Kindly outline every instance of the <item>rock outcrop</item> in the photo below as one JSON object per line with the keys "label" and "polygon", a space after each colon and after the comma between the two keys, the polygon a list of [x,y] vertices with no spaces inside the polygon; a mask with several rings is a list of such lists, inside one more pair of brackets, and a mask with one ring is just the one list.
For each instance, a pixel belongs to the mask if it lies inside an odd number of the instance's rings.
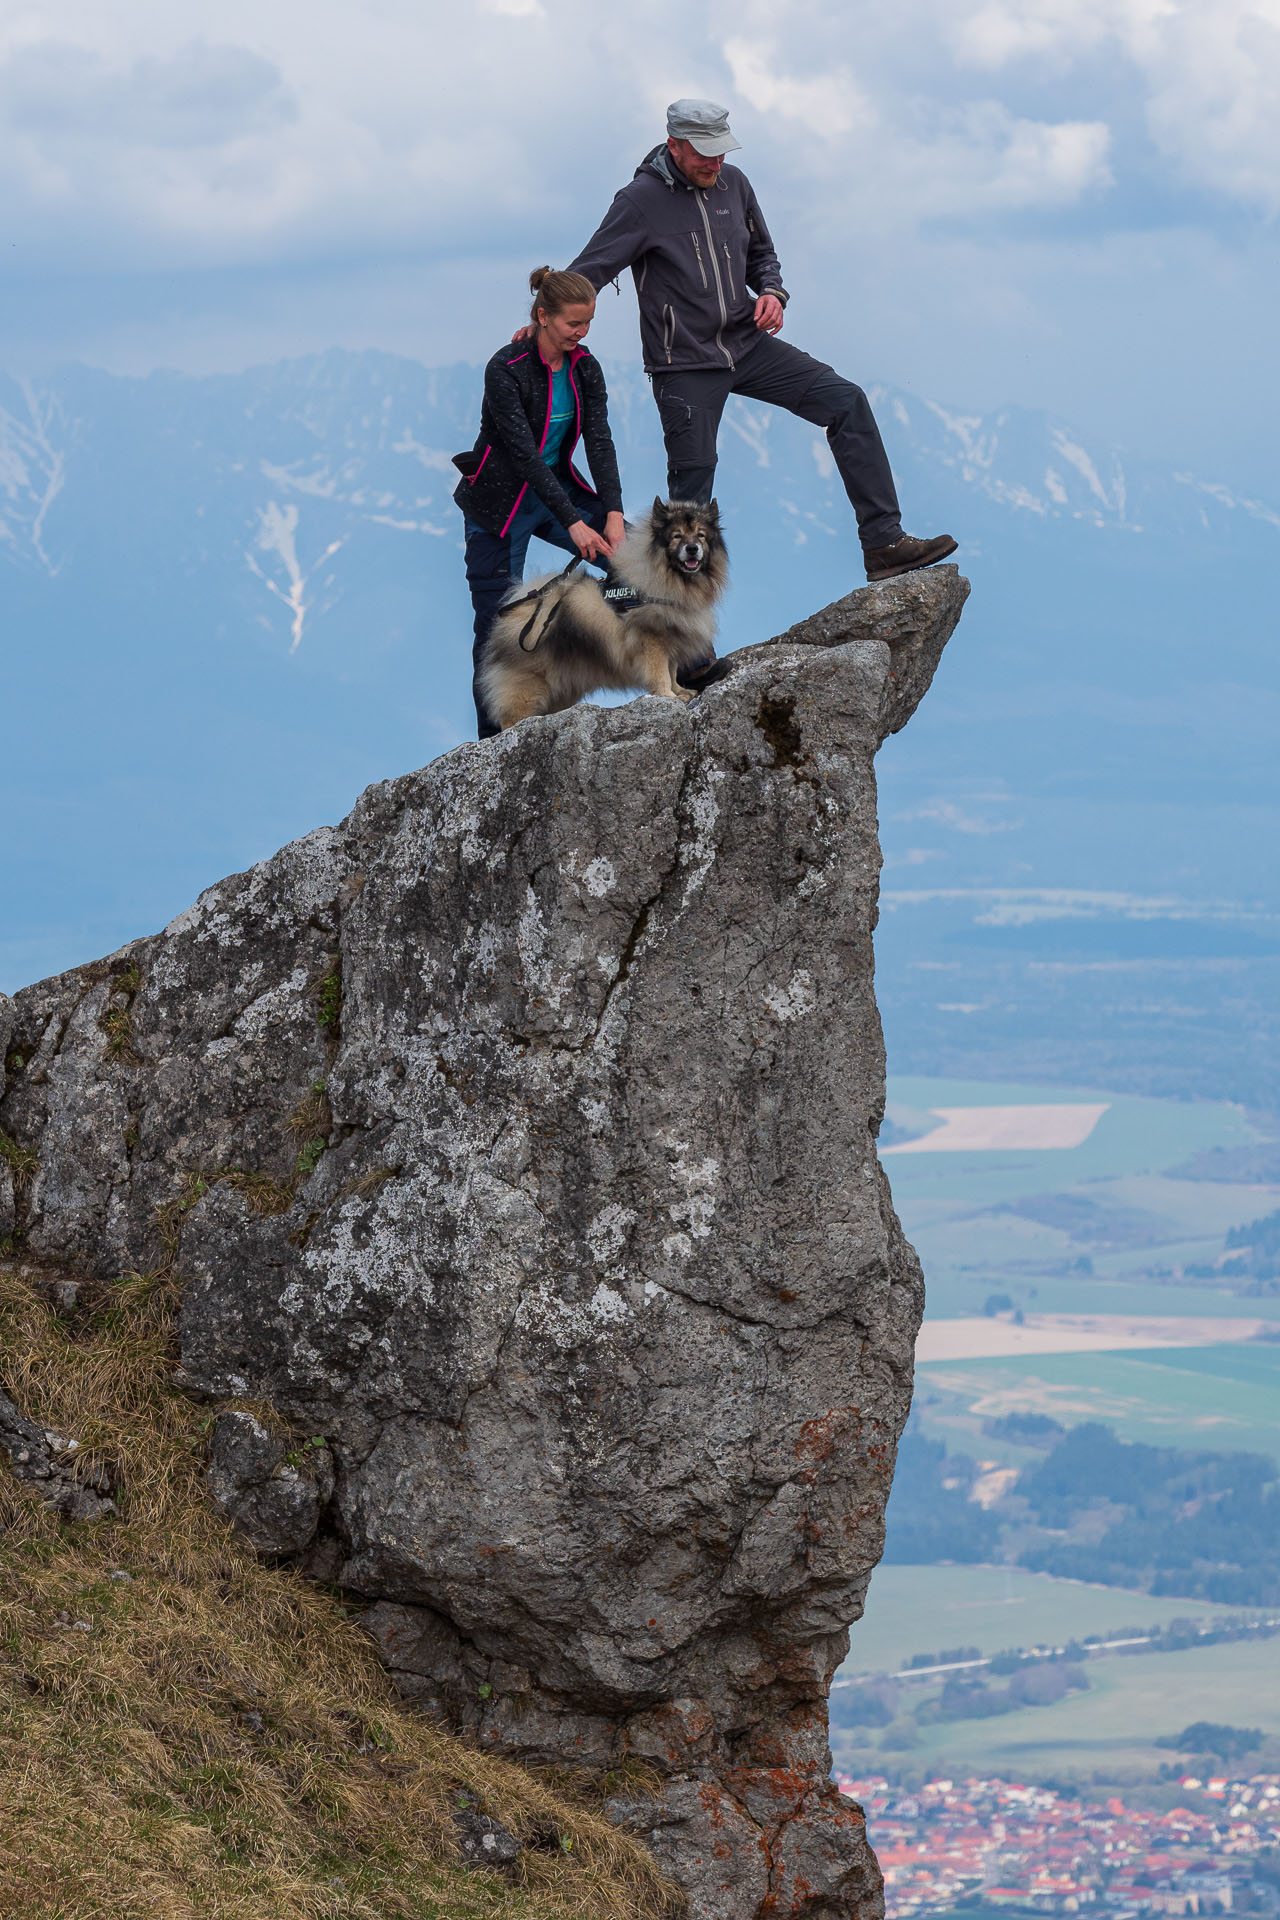
{"label": "rock outcrop", "polygon": [[872,757],[923,696],[968,588],[950,567],[857,592],[774,642],[731,656],[729,674],[691,707],[650,699],[550,716],[366,791],[348,819],[213,887],[161,934],[0,1003],[0,1224],[29,1258],[95,1274],[173,1264],[184,1281],[180,1361],[189,1389],[219,1405],[210,1482],[256,1543],[369,1598],[368,1625],[405,1692],[498,1749],[611,1774],[614,1817],[646,1835],[703,1920],[875,1914],[880,1880],[856,1809],[830,1786],[825,1697],[878,1556],[923,1290],[874,1149],[885,1085],[872,956],[879,861]]}

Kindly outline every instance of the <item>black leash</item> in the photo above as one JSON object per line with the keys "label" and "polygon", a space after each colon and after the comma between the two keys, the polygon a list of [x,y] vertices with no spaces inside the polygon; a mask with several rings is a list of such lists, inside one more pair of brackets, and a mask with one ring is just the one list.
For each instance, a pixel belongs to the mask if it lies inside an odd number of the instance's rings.
{"label": "black leash", "polygon": [[533,606],[529,616],[518,636],[518,643],[523,651],[529,652],[534,650],[538,642],[531,647],[526,645],[527,638],[535,622],[543,599],[550,588],[576,571],[582,563],[582,557],[575,554],[561,572],[532,593]]}
{"label": "black leash", "polygon": [[[672,603],[621,582],[610,567],[605,569],[605,579],[599,585],[602,598],[614,612],[621,614],[643,605],[668,605]],[[576,571],[583,563],[581,555],[575,555],[560,573],[527,596],[533,601],[532,609],[518,636],[518,643],[523,651],[532,652],[549,630],[555,617],[554,612],[539,638],[531,647],[526,642],[536,621],[543,598],[551,588]],[[525,604],[523,599],[515,604]]]}

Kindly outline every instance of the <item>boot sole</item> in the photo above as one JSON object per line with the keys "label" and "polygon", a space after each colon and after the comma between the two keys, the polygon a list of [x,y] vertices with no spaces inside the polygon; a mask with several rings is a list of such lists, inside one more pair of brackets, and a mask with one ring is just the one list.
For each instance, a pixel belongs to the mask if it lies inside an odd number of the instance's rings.
{"label": "boot sole", "polygon": [[867,574],[868,584],[873,584],[914,571],[923,570],[946,559],[958,550],[958,542],[952,539],[950,544],[937,553],[911,563]]}

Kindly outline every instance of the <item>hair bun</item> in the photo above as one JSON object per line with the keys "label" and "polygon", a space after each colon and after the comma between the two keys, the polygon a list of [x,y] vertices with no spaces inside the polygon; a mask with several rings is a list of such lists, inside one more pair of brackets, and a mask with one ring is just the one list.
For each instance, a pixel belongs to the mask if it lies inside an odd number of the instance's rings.
{"label": "hair bun", "polygon": [[535,296],[529,319],[535,326],[540,325],[539,312],[558,316],[567,306],[584,305],[594,308],[596,293],[593,284],[580,274],[566,270],[555,270],[546,265],[533,270],[529,277],[530,290]]}

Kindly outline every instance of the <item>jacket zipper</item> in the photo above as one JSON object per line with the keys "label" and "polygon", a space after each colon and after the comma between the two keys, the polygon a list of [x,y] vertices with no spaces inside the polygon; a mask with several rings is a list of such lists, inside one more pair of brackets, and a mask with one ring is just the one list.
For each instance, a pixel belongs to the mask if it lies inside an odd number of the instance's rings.
{"label": "jacket zipper", "polygon": [[696,232],[691,234],[704,290],[710,288],[701,252],[699,237]]}
{"label": "jacket zipper", "polygon": [[[538,450],[539,455],[545,446],[550,426],[553,401],[553,373],[543,360],[542,364],[547,378],[547,396],[546,413]],[[524,482],[521,487],[510,513],[499,534],[499,538],[505,537],[528,488],[528,482]]]}
{"label": "jacket zipper", "polygon": [[728,244],[724,243],[724,250],[726,262],[726,278],[730,293],[734,292],[733,283],[732,256]]}
{"label": "jacket zipper", "polygon": [[716,345],[723,354],[731,369],[735,364],[732,356],[724,345],[722,335],[728,318],[725,295],[706,205],[705,195],[695,189],[695,194],[699,207],[707,240],[719,306],[721,324],[716,334]]}
{"label": "jacket zipper", "polygon": [[673,308],[669,305],[665,305],[663,309],[664,331],[664,346],[667,363],[671,365],[673,349],[675,324]]}
{"label": "jacket zipper", "polygon": [[595,494],[597,490],[587,482],[576,470],[573,463],[573,454],[576,450],[582,437],[582,405],[574,371],[579,355],[577,349],[568,357],[569,380],[575,401],[574,439],[568,454],[568,473],[587,491]]}

